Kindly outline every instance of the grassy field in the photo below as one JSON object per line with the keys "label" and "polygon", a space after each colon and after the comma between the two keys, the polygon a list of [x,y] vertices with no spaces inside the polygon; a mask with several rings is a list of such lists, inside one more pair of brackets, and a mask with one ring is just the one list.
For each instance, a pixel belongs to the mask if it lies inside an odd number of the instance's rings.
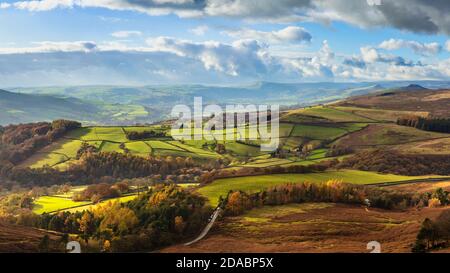
{"label": "grassy field", "polygon": [[[207,141],[190,141],[187,145],[177,141],[167,140],[163,138],[156,138],[153,140],[135,141],[131,141],[126,138],[125,131],[137,131],[152,130],[156,131],[167,130],[158,126],[136,127],[85,127],[74,130],[68,133],[66,137],[46,147],[26,160],[21,165],[25,167],[38,168],[42,167],[46,165],[62,169],[66,168],[69,164],[76,162],[75,158],[79,149],[84,141],[96,147],[105,152],[117,152],[122,153],[125,151],[119,147],[123,143],[130,153],[139,156],[146,156],[150,154],[165,156],[183,156],[201,160],[215,158],[219,158],[220,155],[210,150],[202,149],[202,145]],[[230,149],[242,153],[246,153],[245,149],[250,150],[250,154],[256,154],[254,147],[245,145],[233,147],[233,144]]]}
{"label": "grassy field", "polygon": [[237,155],[238,156],[258,156],[262,154],[261,149],[258,147],[244,144],[235,142],[229,142],[225,144],[226,150],[231,152]]}
{"label": "grassy field", "polygon": [[125,147],[133,154],[146,155],[148,155],[152,153],[152,149],[151,146],[142,141],[137,141],[135,142],[130,142],[126,143]]}
{"label": "grassy field", "polygon": [[277,185],[289,183],[298,183],[307,181],[314,183],[325,182],[331,179],[336,179],[355,184],[368,184],[390,182],[403,181],[416,179],[425,177],[419,177],[403,176],[387,174],[380,174],[372,172],[359,171],[355,170],[342,170],[338,171],[328,171],[320,173],[294,174],[279,174],[241,177],[233,178],[219,179],[199,189],[198,192],[208,198],[212,204],[216,204],[220,196],[224,196],[231,190],[240,190],[248,192],[256,192]]}
{"label": "grassy field", "polygon": [[[94,207],[98,205],[93,203],[89,201],[80,201],[78,202],[72,201],[70,197],[64,197],[59,195],[57,196],[43,196],[34,201],[33,212],[37,214],[49,213],[59,211],[63,211],[76,212],[86,210]],[[99,203],[100,204],[106,202],[113,201],[118,201],[124,203],[132,200],[138,196],[134,194],[111,199],[109,199]]]}
{"label": "grassy field", "polygon": [[37,199],[34,203],[34,205],[33,212],[37,214],[42,214],[46,212],[48,213],[60,210],[68,209],[77,206],[79,206],[91,204],[91,202],[89,201],[76,202],[71,200],[70,198],[59,197],[49,196],[42,196]]}
{"label": "grassy field", "polygon": [[354,114],[365,117],[372,120],[378,121],[393,122],[397,121],[398,117],[412,115],[427,116],[428,112],[399,111],[379,109],[372,109],[356,107],[333,106],[334,109]]}
{"label": "grassy field", "polygon": [[[89,201],[84,201],[76,202],[71,199],[74,194],[85,189],[88,186],[75,186],[77,187],[72,187],[70,191],[64,194],[61,194],[49,196],[42,196],[36,199],[34,202],[33,212],[37,214],[42,214],[46,212],[48,213],[57,211],[61,211],[76,212],[87,210],[94,207],[98,205],[93,203]],[[100,204],[107,202],[113,202],[118,201],[124,203],[132,200],[136,198],[138,194],[129,194],[119,197],[105,200],[99,203]],[[198,186],[198,184],[194,183],[187,183],[185,184],[179,184],[180,187],[186,188]]]}
{"label": "grassy field", "polygon": [[299,137],[311,139],[322,140],[329,140],[334,139],[347,133],[348,132],[344,129],[333,127],[328,127],[308,125],[296,125],[293,130],[291,134],[291,136],[295,137]]}
{"label": "grassy field", "polygon": [[305,108],[294,110],[289,112],[287,116],[283,118],[288,120],[291,115],[295,116],[302,115],[315,117],[322,118],[329,121],[336,122],[370,122],[371,120],[367,118],[356,115],[350,112],[340,111],[339,109],[335,109],[330,107],[320,106],[314,106],[316,107]]}

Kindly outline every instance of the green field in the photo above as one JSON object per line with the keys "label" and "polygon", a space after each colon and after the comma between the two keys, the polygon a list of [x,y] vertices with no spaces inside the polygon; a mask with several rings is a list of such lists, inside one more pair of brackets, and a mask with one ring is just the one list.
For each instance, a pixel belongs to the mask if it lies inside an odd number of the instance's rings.
{"label": "green field", "polygon": [[389,182],[405,181],[422,178],[429,178],[429,176],[421,177],[402,176],[389,174],[380,174],[372,172],[359,171],[355,170],[342,170],[340,171],[328,171],[320,173],[294,174],[279,174],[241,177],[233,178],[219,179],[199,189],[198,192],[209,199],[211,203],[215,205],[221,196],[225,197],[230,190],[240,190],[248,192],[257,192],[270,187],[288,183],[298,183],[307,181],[312,183],[325,182],[331,179],[336,179],[341,180],[344,182],[356,184],[369,184]]}
{"label": "green field", "polygon": [[379,121],[393,122],[397,121],[398,117],[404,116],[415,115],[427,116],[429,114],[426,112],[421,112],[403,111],[399,111],[380,109],[372,109],[356,107],[351,107],[333,106],[334,109],[365,117],[372,120]]}
{"label": "green field", "polygon": [[77,206],[79,206],[91,204],[89,201],[77,202],[72,201],[70,198],[59,197],[49,196],[42,196],[37,199],[34,203],[33,212],[37,214],[42,214],[46,212],[48,213],[51,212],[67,209]]}
{"label": "green field", "polygon": [[298,116],[300,115],[316,117],[328,120],[334,122],[369,122],[372,120],[352,113],[329,107],[321,106],[316,106],[314,107],[306,108],[294,110],[289,112],[284,119],[286,120],[290,120],[290,116]]}
{"label": "green field", "polygon": [[251,156],[249,157],[257,156],[263,154],[261,151],[260,147],[248,145],[240,143],[234,142],[229,142],[225,144],[225,147],[228,152],[229,151],[238,156]]}
{"label": "green field", "polygon": [[153,149],[173,150],[178,151],[182,151],[184,150],[176,146],[172,145],[169,143],[161,141],[148,141],[145,143],[148,143],[151,147]]}
{"label": "green field", "polygon": [[[71,200],[71,197],[64,197],[59,195],[57,196],[43,196],[34,201],[33,212],[37,214],[50,213],[58,211],[67,211],[74,212],[81,211],[89,209],[98,205],[93,203],[89,201],[84,201],[76,202]],[[111,199],[109,199],[99,203],[100,204],[111,201],[118,201],[124,203],[132,200],[138,196],[134,194]]]}
{"label": "green field", "polygon": [[120,149],[120,143],[117,143],[106,141],[105,140],[101,146],[101,151],[106,152],[117,152],[122,153],[125,151],[122,149]]}
{"label": "green field", "polygon": [[[124,203],[132,200],[136,198],[138,194],[129,194],[119,197],[105,200],[97,204],[87,201],[76,202],[71,199],[74,193],[84,190],[88,186],[77,186],[72,188],[68,193],[55,195],[51,196],[42,196],[36,199],[34,202],[33,212],[37,214],[50,213],[60,211],[77,212],[87,210],[105,202],[113,202],[118,201]],[[187,183],[185,184],[179,184],[179,186],[185,188],[199,186],[195,183]]]}
{"label": "green field", "polygon": [[[201,160],[220,157],[220,155],[211,150],[203,149],[202,146],[207,141],[190,141],[186,144],[168,139],[162,138],[155,138],[155,140],[137,141],[131,141],[126,138],[125,131],[165,130],[161,126],[133,127],[85,127],[74,130],[68,133],[64,139],[62,139],[38,152],[22,163],[22,166],[34,168],[39,168],[46,165],[62,169],[66,168],[69,164],[76,163],[76,155],[83,142],[95,146],[104,152],[114,152],[125,153],[119,146],[123,143],[132,155],[145,156],[151,154],[165,156],[175,156],[190,157]],[[235,149],[239,152],[244,152],[242,148],[247,148],[251,150],[250,154],[256,154],[253,147],[248,148],[246,144]]]}
{"label": "green field", "polygon": [[333,127],[328,127],[308,125],[296,125],[293,130],[291,134],[291,136],[296,137],[301,137],[310,139],[321,140],[329,140],[334,139],[347,133],[348,132],[344,129]]}
{"label": "green field", "polygon": [[152,153],[152,151],[151,146],[146,143],[142,141],[137,141],[135,142],[130,142],[126,143],[125,147],[128,149],[129,149],[130,153],[135,154],[144,155],[148,155]]}

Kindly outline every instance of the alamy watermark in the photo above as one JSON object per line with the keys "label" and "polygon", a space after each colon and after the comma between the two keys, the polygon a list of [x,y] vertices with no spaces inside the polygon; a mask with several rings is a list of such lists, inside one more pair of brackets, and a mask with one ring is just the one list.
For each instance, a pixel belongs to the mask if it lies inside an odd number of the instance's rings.
{"label": "alamy watermark", "polygon": [[203,101],[201,97],[195,97],[193,110],[188,105],[177,105],[173,108],[171,113],[172,117],[178,119],[172,124],[171,133],[172,137],[176,140],[204,140],[211,141],[215,140],[220,141],[253,141],[259,144],[262,151],[275,151],[279,146],[279,105],[258,105],[249,104],[245,106],[241,104],[233,105],[226,105],[225,110],[220,106],[215,104],[203,106]]}

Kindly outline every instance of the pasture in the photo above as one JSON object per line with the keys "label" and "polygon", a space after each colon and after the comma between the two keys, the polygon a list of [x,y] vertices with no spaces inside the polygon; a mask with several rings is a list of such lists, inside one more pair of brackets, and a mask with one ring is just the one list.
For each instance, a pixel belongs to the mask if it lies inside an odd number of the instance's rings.
{"label": "pasture", "polygon": [[315,106],[313,107],[303,108],[295,110],[289,111],[287,115],[283,118],[286,120],[290,120],[290,116],[297,116],[302,115],[312,117],[320,118],[330,122],[370,122],[371,120],[362,116],[356,115],[350,112],[342,111],[336,108],[325,106]]}
{"label": "pasture", "polygon": [[242,177],[219,179],[203,187],[198,189],[199,193],[209,199],[209,200],[214,206],[222,195],[224,198],[230,190],[241,190],[247,192],[256,192],[275,186],[288,183],[296,183],[307,182],[316,183],[325,182],[332,179],[342,180],[344,182],[355,184],[369,184],[393,182],[404,181],[422,178],[429,178],[429,176],[422,176],[418,177],[387,174],[380,174],[372,172],[368,172],[355,170],[341,170],[337,171],[329,171],[318,173],[294,174],[283,174],[263,175]]}

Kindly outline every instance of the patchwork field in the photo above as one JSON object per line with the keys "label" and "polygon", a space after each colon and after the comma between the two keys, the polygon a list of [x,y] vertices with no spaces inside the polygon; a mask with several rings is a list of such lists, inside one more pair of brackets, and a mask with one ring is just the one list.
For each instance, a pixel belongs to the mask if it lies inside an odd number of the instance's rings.
{"label": "patchwork field", "polygon": [[[167,130],[158,125],[147,127],[85,127],[72,131],[64,138],[46,147],[35,154],[21,164],[21,166],[35,168],[46,166],[55,167],[63,169],[69,164],[76,163],[76,155],[83,142],[85,142],[96,147],[101,151],[108,152],[116,152],[123,153],[126,151],[132,154],[140,156],[146,156],[151,154],[165,156],[169,155],[191,157],[195,159],[203,160],[222,157],[220,155],[211,150],[204,148],[203,145],[207,141],[186,141],[185,144],[177,141],[173,141],[170,137],[162,138],[155,138],[139,141],[131,141],[126,138],[126,131],[140,131],[149,130],[158,131]],[[230,151],[236,152],[237,155],[250,155],[257,154],[256,149],[259,151],[258,147],[234,143],[229,142]]]}

